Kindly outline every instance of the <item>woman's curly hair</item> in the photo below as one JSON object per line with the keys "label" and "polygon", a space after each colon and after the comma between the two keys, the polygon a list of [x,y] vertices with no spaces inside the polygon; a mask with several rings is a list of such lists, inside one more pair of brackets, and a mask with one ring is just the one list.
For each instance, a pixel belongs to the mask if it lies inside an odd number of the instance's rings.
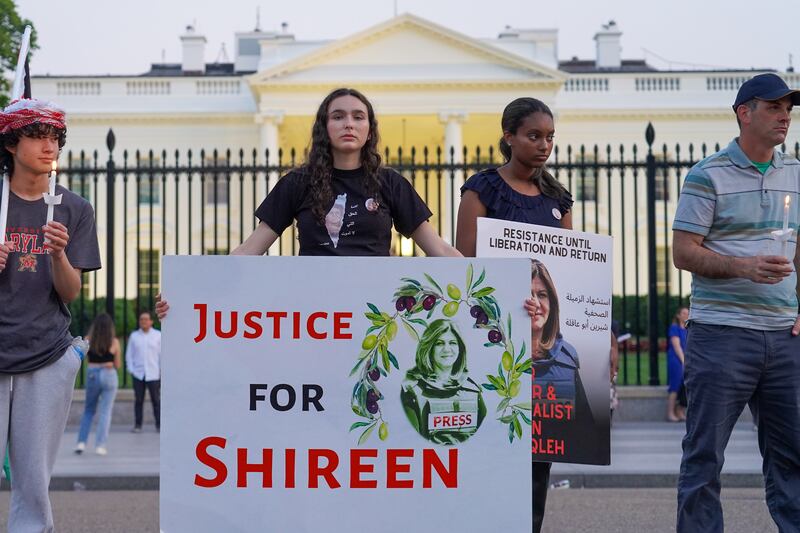
{"label": "woman's curly hair", "polygon": [[362,93],[352,88],[339,88],[330,93],[321,103],[317,112],[311,135],[311,147],[302,169],[309,180],[313,214],[320,225],[324,225],[324,220],[333,198],[332,184],[333,162],[332,144],[327,130],[328,112],[331,101],[343,96],[354,96],[366,106],[369,124],[369,134],[360,154],[361,164],[364,170],[364,187],[367,197],[371,197],[380,202],[380,184],[379,170],[383,161],[377,149],[379,141],[378,125],[372,105]]}

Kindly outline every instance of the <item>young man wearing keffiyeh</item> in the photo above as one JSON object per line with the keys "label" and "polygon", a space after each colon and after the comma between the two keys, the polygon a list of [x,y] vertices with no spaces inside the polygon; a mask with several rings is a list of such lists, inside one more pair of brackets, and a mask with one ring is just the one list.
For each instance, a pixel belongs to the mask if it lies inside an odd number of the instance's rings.
{"label": "young man wearing keffiyeh", "polygon": [[0,220],[0,328],[0,457],[4,456],[7,442],[13,478],[8,526],[10,531],[54,531],[48,492],[51,473],[69,410],[74,382],[82,357],[80,339],[73,339],[69,332],[70,318],[66,305],[80,294],[82,273],[100,268],[99,251],[92,207],[85,199],[61,186],[56,186],[55,195],[62,197],[55,207],[53,221],[47,222],[48,177],[66,139],[65,113],[50,103],[32,99],[14,101],[0,113],[0,171],[6,175],[0,187],[7,220]]}

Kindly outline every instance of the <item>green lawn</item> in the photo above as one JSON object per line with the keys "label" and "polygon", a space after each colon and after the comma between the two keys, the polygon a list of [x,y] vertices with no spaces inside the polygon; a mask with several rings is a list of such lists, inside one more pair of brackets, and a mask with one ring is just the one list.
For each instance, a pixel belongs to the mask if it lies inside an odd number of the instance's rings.
{"label": "green lawn", "polygon": [[[637,356],[635,350],[629,350],[627,356],[621,351],[620,354],[618,385],[649,385],[650,369],[649,353],[642,350],[638,372],[639,379],[637,381]],[[667,381],[666,370],[666,352],[660,352],[658,365],[659,369],[659,384],[666,386]],[[128,375],[127,382],[123,387],[123,380],[124,368],[118,369],[119,381],[119,388],[132,388],[132,378]],[[79,375],[75,383],[75,388],[84,388]],[[82,372],[85,380],[85,363]],[[627,370],[625,364],[625,359],[627,359]]]}
{"label": "green lawn", "polygon": [[[635,350],[629,350],[626,356],[621,350],[620,355],[618,378],[617,385],[649,385],[650,381],[650,358],[648,352],[642,351],[637,365],[637,355]],[[659,352],[658,365],[659,384],[665,386],[667,382],[666,359],[666,352]]]}

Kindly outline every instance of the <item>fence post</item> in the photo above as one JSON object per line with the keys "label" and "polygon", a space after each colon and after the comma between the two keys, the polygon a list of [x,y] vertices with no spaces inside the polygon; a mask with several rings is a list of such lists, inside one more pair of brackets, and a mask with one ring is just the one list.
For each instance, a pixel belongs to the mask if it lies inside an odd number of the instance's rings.
{"label": "fence post", "polygon": [[649,385],[659,385],[658,352],[658,304],[656,250],[656,163],[652,148],[655,136],[654,129],[652,123],[648,123],[645,134],[648,150],[646,161],[647,195],[647,231],[648,253],[648,293],[649,325],[648,329],[649,337],[649,348],[650,370]]}
{"label": "fence post", "polygon": [[115,301],[114,288],[115,280],[114,273],[115,269],[114,260],[115,208],[114,198],[115,196],[115,165],[112,154],[115,146],[115,137],[112,129],[109,129],[106,139],[106,143],[109,153],[109,157],[106,165],[107,181],[107,194],[106,203],[107,207],[106,220],[107,229],[106,236],[106,245],[107,253],[105,269],[107,277],[106,298],[106,311],[113,319],[115,314]]}

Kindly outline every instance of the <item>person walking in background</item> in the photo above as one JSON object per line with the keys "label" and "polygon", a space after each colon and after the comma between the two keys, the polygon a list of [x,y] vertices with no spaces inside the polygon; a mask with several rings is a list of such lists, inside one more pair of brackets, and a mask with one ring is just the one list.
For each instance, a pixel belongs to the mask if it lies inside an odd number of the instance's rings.
{"label": "person walking in background", "polygon": [[686,325],[689,315],[689,309],[681,306],[676,313],[668,330],[667,337],[667,370],[668,392],[666,417],[668,421],[675,422],[685,420],[685,413],[678,401],[678,396],[683,384],[683,378],[687,332]]}
{"label": "person walking in background", "polygon": [[145,311],[139,314],[139,328],[130,335],[126,353],[126,365],[128,372],[132,375],[135,400],[134,406],[135,422],[132,432],[137,433],[142,431],[143,409],[145,389],[149,392],[153,408],[156,430],[160,432],[160,368],[161,346],[161,332],[153,327],[151,312]]}
{"label": "person walking in background", "polygon": [[87,338],[90,343],[87,359],[88,363],[87,370],[85,407],[79,430],[75,453],[80,454],[85,450],[95,412],[99,412],[96,432],[95,451],[98,455],[107,455],[106,444],[109,432],[112,410],[118,387],[118,377],[117,370],[121,365],[121,348],[119,340],[116,338],[114,322],[108,314],[104,313],[97,316],[90,328]]}
{"label": "person walking in background", "polygon": [[[725,448],[738,417],[749,402],[757,406],[759,447],[762,454],[767,506],[781,533],[800,532],[800,335],[797,270],[800,264],[796,241],[800,194],[800,161],[775,149],[786,141],[793,105],[800,104],[800,91],[793,91],[775,74],[760,74],[740,85],[733,107],[741,133],[727,147],[696,164],[687,175],[678,202],[673,228],[673,256],[675,267],[692,272],[692,291],[685,361],[685,380],[688,402],[686,428],[678,487],[677,531],[684,532],[720,533],[724,530],[720,491]],[[765,255],[765,242],[784,227],[791,229],[791,240]]]}

